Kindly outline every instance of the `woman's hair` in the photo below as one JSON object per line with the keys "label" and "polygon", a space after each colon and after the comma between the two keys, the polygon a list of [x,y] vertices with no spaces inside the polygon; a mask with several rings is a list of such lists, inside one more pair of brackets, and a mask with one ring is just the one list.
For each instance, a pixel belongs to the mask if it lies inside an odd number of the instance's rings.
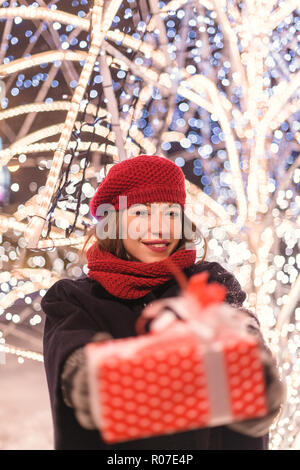
{"label": "woman's hair", "polygon": [[[85,242],[82,249],[80,252],[80,256],[85,255],[85,249],[89,241],[93,236],[97,240],[99,245],[102,250],[107,251],[120,258],[129,261],[133,259],[127,251],[126,251],[121,237],[119,237],[120,230],[119,229],[119,210],[110,214],[113,218],[113,224],[115,224],[115,229],[116,237],[98,238],[96,230],[96,224],[87,231]],[[192,222],[182,211],[182,236],[179,243],[174,250],[173,253],[180,250],[184,249],[186,245],[191,243],[198,244],[203,238],[204,246],[204,253],[202,258],[196,263],[199,264],[205,260],[208,246],[205,238],[194,222]],[[112,222],[109,219],[110,215],[106,217],[107,223],[103,228],[103,229]],[[191,236],[186,236],[185,226],[191,232]]]}

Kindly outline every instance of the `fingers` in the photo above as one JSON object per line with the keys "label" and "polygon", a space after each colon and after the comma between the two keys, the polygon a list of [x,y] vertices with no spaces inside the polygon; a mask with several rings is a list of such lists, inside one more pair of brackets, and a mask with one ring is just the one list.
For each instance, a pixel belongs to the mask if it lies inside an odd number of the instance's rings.
{"label": "fingers", "polygon": [[86,372],[85,368],[81,368],[77,373],[74,378],[73,387],[71,394],[71,398],[75,409],[75,414],[77,419],[81,426],[87,429],[96,429],[97,427],[92,417],[90,409],[89,394]]}
{"label": "fingers", "polygon": [[88,413],[84,411],[80,410],[76,410],[75,413],[77,419],[80,425],[86,429],[91,430],[97,429],[97,427],[93,420],[92,416]]}
{"label": "fingers", "polygon": [[108,333],[106,332],[99,332],[95,334],[92,339],[91,342],[100,342],[110,340],[114,338]]}

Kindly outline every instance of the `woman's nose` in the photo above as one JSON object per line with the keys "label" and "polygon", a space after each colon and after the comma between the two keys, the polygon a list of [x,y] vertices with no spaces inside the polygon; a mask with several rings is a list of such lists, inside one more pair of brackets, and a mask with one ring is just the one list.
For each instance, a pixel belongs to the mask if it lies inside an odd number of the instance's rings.
{"label": "woman's nose", "polygon": [[156,235],[160,238],[170,238],[170,219],[163,214],[161,212],[160,214],[155,216],[156,217],[149,217],[149,225],[148,227],[151,233]]}

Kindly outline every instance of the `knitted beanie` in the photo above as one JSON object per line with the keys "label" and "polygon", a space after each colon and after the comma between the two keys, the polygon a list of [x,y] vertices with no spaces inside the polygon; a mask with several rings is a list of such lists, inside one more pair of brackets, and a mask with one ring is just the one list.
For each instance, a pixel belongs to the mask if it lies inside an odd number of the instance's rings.
{"label": "knitted beanie", "polygon": [[[90,202],[90,210],[93,217],[100,219],[99,211],[97,215],[97,209],[100,205],[107,204],[112,204],[116,210],[124,209],[129,207],[133,204],[141,203],[164,202],[179,203],[184,211],[184,206],[186,197],[185,184],[185,177],[183,171],[173,162],[165,157],[153,155],[140,155],[120,162],[114,165],[100,184],[95,194]],[[119,196],[127,196],[127,204],[124,208],[124,199],[119,200]]]}

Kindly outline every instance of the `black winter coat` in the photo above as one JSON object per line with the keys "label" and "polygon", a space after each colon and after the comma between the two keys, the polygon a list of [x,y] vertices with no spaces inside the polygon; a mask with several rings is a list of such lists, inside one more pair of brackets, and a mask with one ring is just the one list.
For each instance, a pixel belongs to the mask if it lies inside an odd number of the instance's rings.
{"label": "black winter coat", "polygon": [[[49,391],[54,428],[55,449],[108,450],[146,450],[262,450],[268,447],[268,436],[254,438],[236,432],[224,426],[194,430],[113,444],[106,444],[97,430],[85,430],[76,420],[73,409],[65,405],[62,395],[60,377],[65,360],[76,349],[88,343],[97,332],[104,331],[110,333],[114,339],[136,336],[135,323],[145,305],[154,300],[177,296],[180,291],[179,285],[174,278],[159,286],[141,298],[128,300],[115,297],[105,290],[100,283],[87,277],[75,280],[61,279],[51,286],[40,303],[46,316],[43,341],[45,368]],[[209,270],[208,282],[217,281],[228,287],[226,301],[237,306],[242,306],[246,296],[239,283],[232,274],[225,270],[218,262],[206,262],[183,269],[187,277],[204,270]]]}

